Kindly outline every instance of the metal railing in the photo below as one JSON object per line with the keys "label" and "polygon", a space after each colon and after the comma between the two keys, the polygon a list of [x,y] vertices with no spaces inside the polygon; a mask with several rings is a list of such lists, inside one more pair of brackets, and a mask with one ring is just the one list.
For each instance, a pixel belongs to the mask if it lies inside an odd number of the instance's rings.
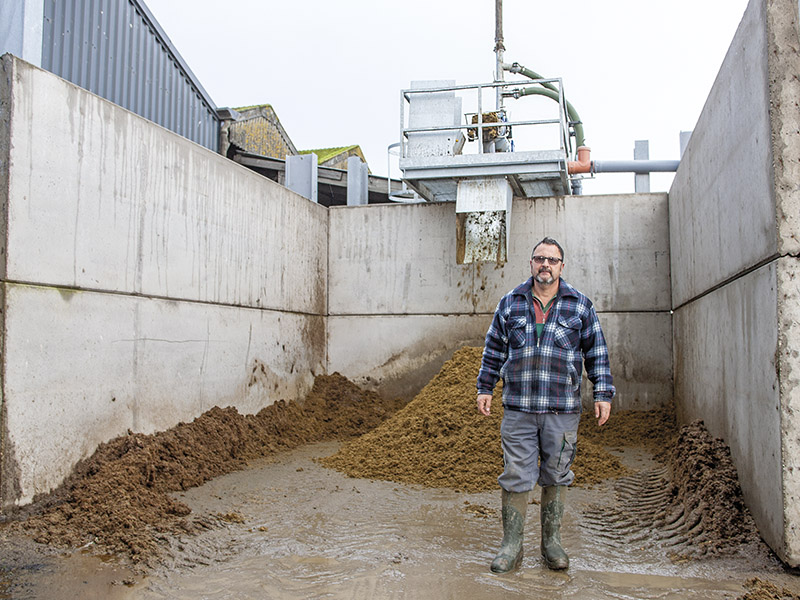
{"label": "metal railing", "polygon": [[[478,153],[485,153],[484,142],[484,131],[495,128],[507,130],[506,136],[511,139],[511,128],[548,125],[559,125],[559,149],[569,155],[573,153],[570,142],[572,125],[568,119],[566,101],[564,97],[562,81],[559,77],[552,79],[520,80],[475,84],[406,89],[401,90],[400,125],[400,158],[408,157],[408,145],[409,135],[420,133],[451,132],[461,131],[469,140],[478,140]],[[463,116],[477,115],[476,122],[460,124],[445,124],[438,126],[416,127],[407,127],[407,111],[410,120],[411,100],[413,95],[442,93],[443,92],[465,93],[470,92],[477,93],[477,112],[466,112]],[[524,95],[522,91],[526,88],[547,83],[555,84],[558,90],[557,113],[556,118],[491,121],[484,120],[485,114],[502,111],[504,113],[509,109],[505,106],[484,111],[483,90],[499,89],[501,98],[519,99]]]}

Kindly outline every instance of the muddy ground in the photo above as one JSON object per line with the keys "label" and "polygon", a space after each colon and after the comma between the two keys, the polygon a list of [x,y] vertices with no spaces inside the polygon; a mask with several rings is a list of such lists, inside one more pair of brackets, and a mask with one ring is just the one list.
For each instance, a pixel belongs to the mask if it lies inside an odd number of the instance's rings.
{"label": "muddy ground", "polygon": [[[458,352],[411,402],[386,401],[335,374],[319,378],[304,403],[277,403],[254,415],[241,416],[233,409],[213,409],[192,422],[155,435],[130,434],[100,447],[63,486],[5,523],[0,532],[7,552],[0,566],[0,598],[34,597],[45,588],[53,599],[72,595],[54,596],[43,574],[38,580],[27,567],[32,556],[68,552],[55,566],[42,557],[51,573],[91,571],[97,575],[102,597],[111,597],[108,586],[115,584],[115,597],[182,597],[169,590],[170,582],[190,588],[188,580],[174,574],[232,562],[232,547],[250,544],[262,556],[275,551],[281,560],[291,555],[310,560],[297,574],[323,586],[331,574],[312,543],[302,552],[297,531],[284,527],[301,513],[310,521],[350,523],[353,531],[342,536],[338,545],[358,547],[365,537],[381,538],[387,528],[403,539],[390,523],[399,511],[408,516],[409,506],[386,513],[384,505],[415,497],[417,502],[460,506],[461,534],[480,520],[490,520],[494,528],[478,527],[468,543],[452,532],[437,536],[439,552],[456,539],[456,552],[482,538],[475,567],[482,578],[497,541],[497,477],[503,467],[498,435],[502,410],[487,418],[476,414],[474,385],[481,350],[466,347]],[[710,436],[700,421],[677,430],[670,411],[619,412],[600,430],[588,416],[582,422],[575,466],[578,511],[565,534],[613,573],[616,563],[606,559],[623,547],[633,563],[670,573],[696,572],[701,561],[717,561],[719,572],[741,574],[732,587],[713,585],[695,597],[738,597],[751,599],[798,598],[795,578],[786,575],[760,539],[742,499],[727,447]],[[270,576],[272,597],[313,597],[289,593],[296,580]],[[279,493],[296,487],[291,482],[327,482],[312,495]],[[337,579],[377,590],[374,580],[344,571]],[[75,567],[75,561],[89,560],[85,553],[114,558],[103,566]],[[400,549],[393,569],[402,574],[415,565]],[[441,528],[416,510],[411,527]],[[366,489],[373,490],[374,517],[389,521],[380,525],[370,519]],[[270,566],[262,563],[249,577],[257,583]],[[238,596],[210,595],[201,580],[202,597],[250,597],[244,588]],[[652,581],[654,596],[642,592],[631,597],[660,597],[661,584]],[[245,489],[250,502],[233,506],[238,491]],[[388,587],[378,597],[389,597],[405,587]],[[597,590],[597,582],[584,576],[585,587]],[[327,597],[360,597],[351,591]],[[571,573],[583,573],[579,558]],[[252,565],[240,564],[241,573],[250,573]],[[232,543],[230,534],[250,541]],[[652,555],[666,562],[654,567]],[[367,505],[354,515],[348,508]],[[258,512],[265,505],[272,518]],[[420,555],[437,550],[418,548]]]}

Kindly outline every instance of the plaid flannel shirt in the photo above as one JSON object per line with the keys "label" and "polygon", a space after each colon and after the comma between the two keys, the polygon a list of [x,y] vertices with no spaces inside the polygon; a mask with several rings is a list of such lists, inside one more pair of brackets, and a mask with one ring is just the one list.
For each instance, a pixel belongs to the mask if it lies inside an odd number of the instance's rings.
{"label": "plaid flannel shirt", "polygon": [[554,412],[563,413],[576,413],[581,411],[581,376],[584,364],[589,378],[593,385],[594,400],[610,401],[615,394],[606,343],[594,308],[590,300],[560,278],[556,299],[545,323],[541,339],[537,339],[533,303],[531,278],[503,297],[498,304],[492,323],[486,335],[481,367],[477,381],[478,393],[491,394],[498,380],[503,377],[503,403],[506,408],[534,413]]}

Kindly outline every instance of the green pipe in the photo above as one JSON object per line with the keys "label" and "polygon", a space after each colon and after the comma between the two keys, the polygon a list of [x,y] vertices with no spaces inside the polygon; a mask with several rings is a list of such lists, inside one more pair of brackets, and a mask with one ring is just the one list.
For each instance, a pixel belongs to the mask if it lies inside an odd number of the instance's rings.
{"label": "green pipe", "polygon": [[[543,95],[559,101],[559,89],[551,83],[541,82],[542,88],[523,88],[518,95]],[[574,127],[577,147],[585,146],[585,139],[583,127],[577,112],[571,104],[565,99],[568,114],[570,121],[575,123]],[[543,76],[515,62],[510,66],[505,66],[506,70],[515,73],[519,73],[531,79],[545,79]],[[552,94],[546,92],[544,88],[554,93]]]}
{"label": "green pipe", "polygon": [[[535,72],[515,62],[508,70],[515,73],[519,73],[531,79],[546,79],[546,78]],[[551,83],[547,82],[543,82],[539,84],[548,89],[558,92],[558,89]]]}
{"label": "green pipe", "polygon": [[[584,129],[577,112],[571,104],[571,103],[565,100],[569,120],[574,123],[577,148],[585,145]],[[542,87],[527,87],[508,94],[518,96],[533,95],[542,95],[550,98],[558,102],[560,98],[559,92],[550,89],[546,89]]]}

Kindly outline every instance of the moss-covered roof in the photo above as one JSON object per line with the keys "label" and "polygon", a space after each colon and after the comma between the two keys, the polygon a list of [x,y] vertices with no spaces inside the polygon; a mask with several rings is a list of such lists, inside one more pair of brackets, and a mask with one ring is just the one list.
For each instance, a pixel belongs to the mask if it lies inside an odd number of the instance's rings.
{"label": "moss-covered roof", "polygon": [[351,146],[329,148],[302,150],[298,151],[298,154],[306,154],[315,153],[318,158],[318,163],[323,163],[342,153],[358,148],[358,145],[349,145]]}
{"label": "moss-covered roof", "polygon": [[234,110],[239,111],[239,112],[253,109],[258,108],[272,108],[270,104],[258,104],[256,105],[247,106],[241,107],[234,107]]}

